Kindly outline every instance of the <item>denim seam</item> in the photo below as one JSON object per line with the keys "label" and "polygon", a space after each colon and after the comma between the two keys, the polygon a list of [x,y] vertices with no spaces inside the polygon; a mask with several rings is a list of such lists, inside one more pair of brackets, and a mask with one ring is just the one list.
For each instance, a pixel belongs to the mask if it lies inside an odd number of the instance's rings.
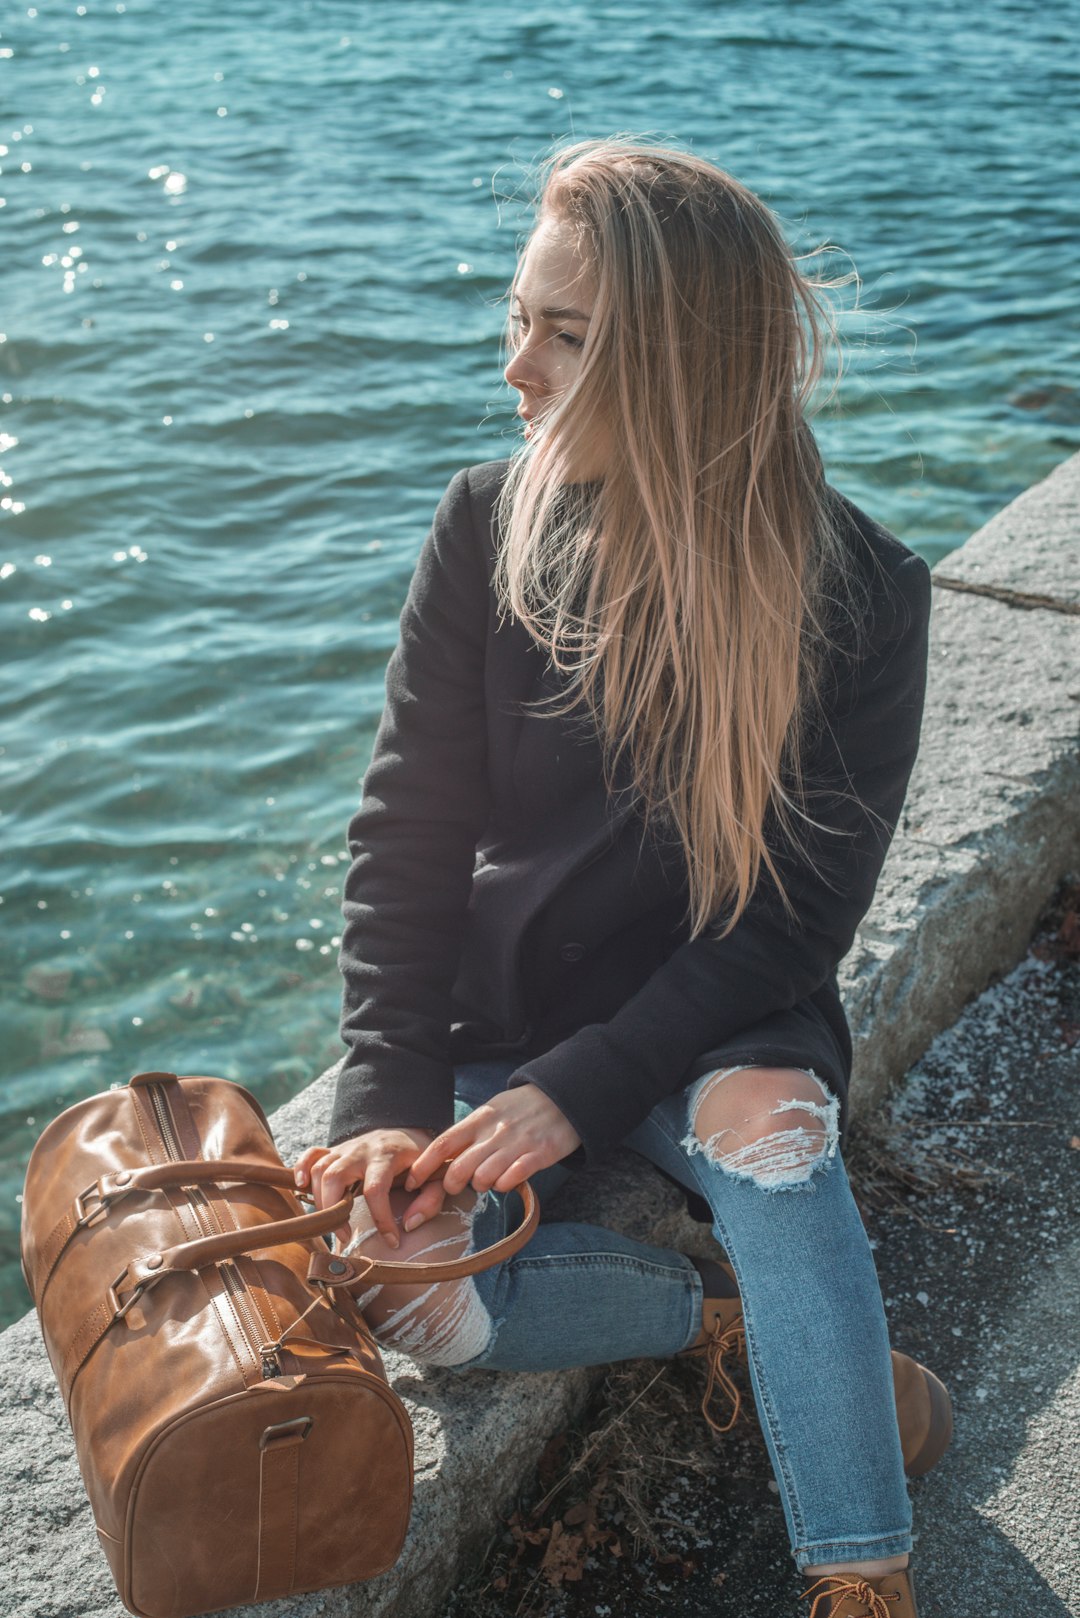
{"label": "denim seam", "polygon": [[[779,1485],[784,1491],[784,1498],[791,1520],[793,1539],[801,1539],[805,1529],[805,1520],[785,1452],[779,1440],[779,1425],[761,1370],[752,1318],[743,1299],[743,1318],[748,1357],[752,1358],[773,1452],[776,1458]],[[669,1131],[661,1114],[655,1112],[652,1118],[671,1145],[687,1158],[712,1214],[714,1227],[722,1232],[722,1243],[732,1266],[741,1296],[743,1292],[742,1281],[732,1244],[724,1226],[706,1193],[702,1164],[711,1172],[724,1173],[721,1167],[703,1156],[700,1160],[685,1152],[681,1137]],[[687,1128],[689,1117],[687,1108]]]}
{"label": "denim seam", "polygon": [[875,1560],[911,1553],[913,1546],[913,1536],[909,1530],[898,1530],[889,1534],[798,1544],[793,1552],[798,1570],[803,1573],[809,1565]]}
{"label": "denim seam", "polygon": [[538,1268],[571,1264],[584,1268],[607,1268],[613,1263],[622,1268],[632,1269],[644,1274],[674,1276],[683,1275],[692,1289],[689,1271],[680,1266],[662,1265],[627,1254],[617,1253],[561,1253],[528,1257],[516,1256],[503,1260],[501,1264],[523,1268]]}
{"label": "denim seam", "polygon": [[[798,1544],[805,1532],[805,1518],[785,1449],[780,1440],[780,1426],[761,1365],[753,1317],[743,1298],[743,1320],[748,1358],[752,1361],[764,1422],[767,1427],[778,1480],[790,1518],[793,1540]],[[663,1115],[658,1112],[653,1114],[653,1120],[670,1144],[686,1158],[712,1213],[714,1228],[718,1229],[742,1295],[743,1286],[732,1242],[706,1191],[704,1167],[711,1173],[729,1174],[722,1163],[713,1161],[705,1152],[695,1153],[688,1149],[687,1132],[680,1136],[669,1130]],[[692,1131],[690,1099],[703,1095],[703,1083],[714,1075],[708,1073],[693,1081],[686,1096],[686,1132]],[[800,1188],[811,1190],[814,1181],[832,1164],[834,1147],[813,1164],[810,1175]],[[829,1093],[820,1076],[811,1069],[799,1069],[822,1086],[826,1097]],[[716,1071],[727,1074],[759,1065],[751,1062]],[[729,1175],[733,1180],[753,1177]]]}
{"label": "denim seam", "polygon": [[[805,1531],[805,1520],[785,1451],[779,1440],[779,1426],[766,1382],[762,1375],[751,1314],[746,1304],[741,1277],[733,1247],[724,1225],[718,1214],[713,1210],[714,1226],[722,1232],[722,1242],[735,1275],[743,1305],[743,1321],[748,1357],[752,1359],[756,1375],[756,1384],[775,1459],[779,1485],[783,1491],[791,1522],[793,1540],[800,1541]],[[710,1163],[715,1172],[723,1172]]]}

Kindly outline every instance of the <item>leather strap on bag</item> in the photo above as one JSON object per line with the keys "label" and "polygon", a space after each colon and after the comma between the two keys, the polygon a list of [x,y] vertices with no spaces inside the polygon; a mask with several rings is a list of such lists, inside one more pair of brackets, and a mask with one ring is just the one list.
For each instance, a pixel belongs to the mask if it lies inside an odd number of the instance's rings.
{"label": "leather strap on bag", "polygon": [[[149,1254],[129,1262],[108,1288],[107,1298],[79,1325],[56,1372],[67,1406],[70,1401],[71,1390],[80,1369],[109,1329],[127,1314],[130,1308],[164,1276],[178,1271],[193,1270],[261,1248],[326,1234],[346,1220],[354,1200],[350,1195],[332,1207],[284,1220],[242,1228]],[[174,1164],[174,1168],[193,1166]],[[131,1292],[122,1293],[130,1284]]]}
{"label": "leather strap on bag", "polygon": [[34,1298],[38,1306],[59,1259],[76,1231],[91,1225],[122,1197],[134,1192],[143,1192],[190,1184],[227,1183],[268,1184],[297,1193],[292,1172],[283,1166],[242,1160],[211,1159],[205,1160],[170,1161],[117,1171],[103,1175],[77,1195],[72,1206],[56,1223],[41,1249],[34,1281]]}
{"label": "leather strap on bag", "polygon": [[260,1440],[258,1571],[253,1601],[269,1600],[291,1593],[295,1577],[295,1557],[299,1509],[299,1470],[300,1448],[313,1423],[311,1416],[304,1416],[265,1429]]}

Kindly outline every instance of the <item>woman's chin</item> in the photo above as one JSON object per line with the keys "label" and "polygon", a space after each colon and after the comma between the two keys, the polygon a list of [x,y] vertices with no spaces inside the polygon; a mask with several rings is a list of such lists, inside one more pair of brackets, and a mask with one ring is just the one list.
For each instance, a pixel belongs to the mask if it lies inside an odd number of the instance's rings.
{"label": "woman's chin", "polygon": [[[567,480],[573,483],[587,483],[603,481],[604,469],[595,452],[590,456],[586,454],[579,454],[572,458],[571,464],[566,469]],[[523,427],[523,438],[527,443],[535,437],[540,423],[526,420]]]}

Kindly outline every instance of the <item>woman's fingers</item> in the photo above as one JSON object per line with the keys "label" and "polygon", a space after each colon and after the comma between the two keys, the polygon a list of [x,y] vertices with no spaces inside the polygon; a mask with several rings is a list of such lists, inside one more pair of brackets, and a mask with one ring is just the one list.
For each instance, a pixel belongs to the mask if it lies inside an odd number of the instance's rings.
{"label": "woman's fingers", "polygon": [[409,1190],[422,1183],[448,1159],[455,1158],[471,1143],[475,1140],[479,1132],[487,1133],[491,1126],[491,1119],[485,1115],[489,1109],[481,1107],[434,1138],[417,1156],[412,1163],[405,1185]]}
{"label": "woman's fingers", "polygon": [[444,1183],[440,1180],[427,1183],[412,1202],[406,1208],[402,1223],[406,1231],[414,1229],[426,1221],[434,1217],[441,1211],[446,1195]]}
{"label": "woman's fingers", "polygon": [[364,1174],[363,1165],[346,1160],[329,1158],[318,1162],[312,1171],[312,1188],[317,1208],[326,1209],[343,1200],[354,1187],[354,1195],[360,1194],[360,1182]]}
{"label": "woman's fingers", "polygon": [[503,1193],[516,1189],[530,1176],[539,1172],[544,1167],[549,1166],[540,1160],[536,1153],[526,1153],[518,1157],[502,1170],[491,1184],[491,1189]]}
{"label": "woman's fingers", "polygon": [[477,1143],[469,1149],[459,1154],[448,1166],[443,1177],[443,1184],[448,1194],[454,1194],[462,1190],[471,1182],[478,1191],[486,1189],[492,1184],[499,1172],[520,1154],[520,1145],[510,1147],[502,1139],[497,1143],[489,1139]]}
{"label": "woman's fingers", "polygon": [[319,1158],[327,1155],[328,1148],[319,1146],[311,1146],[303,1151],[297,1158],[293,1166],[295,1184],[299,1187],[305,1187],[309,1182],[312,1168]]}
{"label": "woman's fingers", "polygon": [[461,1192],[470,1181],[478,1192],[492,1188],[508,1189],[496,1183],[510,1166],[520,1160],[528,1158],[531,1162],[530,1173],[554,1160],[535,1147],[527,1132],[501,1121],[496,1117],[484,1117],[479,1110],[436,1139],[414,1162],[405,1183],[406,1189],[410,1190],[449,1158],[442,1180],[447,1195]]}
{"label": "woman's fingers", "polygon": [[390,1207],[389,1192],[394,1176],[393,1161],[383,1158],[370,1165],[364,1178],[363,1193],[375,1225],[391,1247],[397,1249],[401,1243],[394,1217]]}

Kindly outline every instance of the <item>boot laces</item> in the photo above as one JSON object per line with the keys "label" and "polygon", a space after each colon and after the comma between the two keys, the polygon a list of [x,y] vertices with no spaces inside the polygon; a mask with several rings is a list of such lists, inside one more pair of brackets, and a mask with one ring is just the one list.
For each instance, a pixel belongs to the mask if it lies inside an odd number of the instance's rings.
{"label": "boot laces", "polygon": [[[834,1598],[851,1596],[866,1607],[866,1618],[890,1618],[886,1604],[900,1599],[899,1594],[883,1595],[877,1592],[863,1579],[851,1579],[842,1575],[828,1575],[819,1579],[803,1594],[802,1599],[807,1599],[818,1591],[807,1618],[816,1618],[822,1603],[828,1603]],[[833,1609],[830,1605],[822,1608],[823,1618]]]}
{"label": "boot laces", "polygon": [[[701,1407],[703,1415],[714,1432],[720,1435],[731,1430],[738,1418],[741,1407],[741,1394],[724,1363],[725,1355],[730,1353],[738,1357],[745,1352],[745,1328],[741,1317],[725,1329],[717,1319],[713,1324],[712,1334],[705,1346],[708,1365],[708,1375]],[[731,1414],[726,1424],[720,1425],[710,1413],[708,1406],[714,1388],[718,1388],[731,1403]]]}

